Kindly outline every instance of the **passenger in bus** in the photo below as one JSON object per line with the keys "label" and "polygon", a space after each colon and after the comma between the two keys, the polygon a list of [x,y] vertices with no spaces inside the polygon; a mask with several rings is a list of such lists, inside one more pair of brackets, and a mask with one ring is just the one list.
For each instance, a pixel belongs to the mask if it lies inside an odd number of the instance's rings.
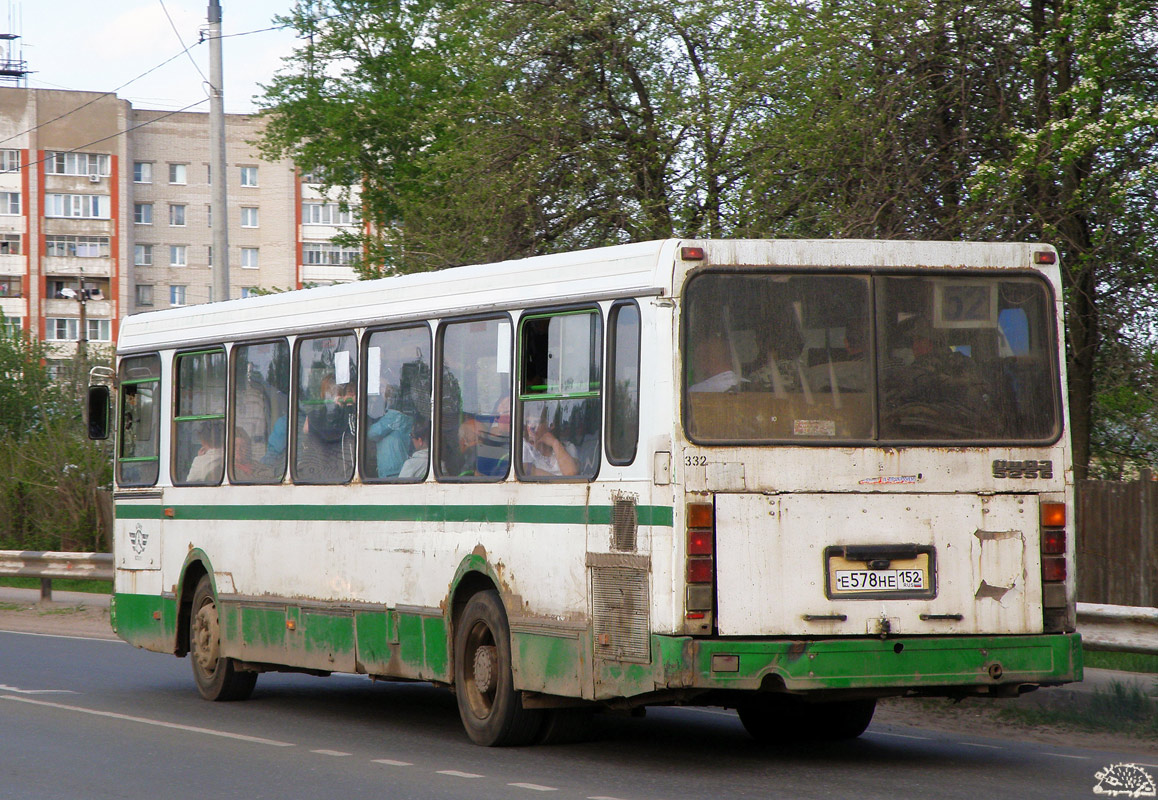
{"label": "passenger in bus", "polygon": [[492,422],[489,427],[479,426],[476,445],[476,474],[489,477],[504,477],[509,469],[511,414],[510,395],[506,394],[495,405],[492,411]]}
{"label": "passenger in bus", "polygon": [[696,343],[693,349],[693,378],[697,381],[689,387],[689,392],[726,392],[736,390],[740,384],[740,379],[735,373],[728,344],[722,336],[715,335]]}
{"label": "passenger in bus", "polygon": [[[538,476],[575,476],[578,472],[577,451],[573,444],[562,441],[556,436],[552,426],[548,422],[547,407],[544,403],[540,415],[526,413],[524,417],[524,439],[522,449],[522,463],[527,474]],[[527,403],[528,411],[532,403]]]}
{"label": "passenger in bus", "polygon": [[481,425],[480,421],[472,416],[468,416],[460,423],[458,431],[459,455],[461,462],[460,470],[458,474],[463,477],[476,475],[478,442]]}
{"label": "passenger in bus", "polygon": [[410,454],[410,439],[414,422],[413,417],[394,407],[389,407],[394,395],[392,387],[383,383],[381,393],[388,407],[382,415],[367,429],[367,438],[371,441],[377,442],[376,453],[377,477],[382,478],[398,477],[401,469]]}
{"label": "passenger in bus", "polygon": [[222,442],[223,438],[222,423],[218,420],[203,420],[197,428],[197,437],[201,448],[190,464],[186,477],[187,483],[215,483],[220,480],[223,458]]}
{"label": "passenger in bus", "polygon": [[321,386],[324,403],[309,412],[303,426],[304,439],[299,446],[298,464],[302,469],[302,474],[309,480],[328,480],[348,474],[353,465],[354,453],[354,435],[356,431],[356,396],[353,382],[337,385],[332,376],[325,376]]}
{"label": "passenger in bus", "polygon": [[411,441],[413,452],[402,465],[397,476],[404,479],[423,478],[426,473],[430,454],[429,447],[431,431],[431,424],[429,420],[420,420],[414,424],[411,434]]}

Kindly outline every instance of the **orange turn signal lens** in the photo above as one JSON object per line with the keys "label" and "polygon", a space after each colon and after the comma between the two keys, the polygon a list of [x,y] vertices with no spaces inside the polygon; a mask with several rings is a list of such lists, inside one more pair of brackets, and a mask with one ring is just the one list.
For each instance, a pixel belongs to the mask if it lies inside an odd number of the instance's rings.
{"label": "orange turn signal lens", "polygon": [[708,503],[689,503],[687,506],[687,528],[712,528],[714,519],[714,510],[712,504]]}
{"label": "orange turn signal lens", "polygon": [[1041,522],[1043,527],[1065,527],[1066,523],[1066,507],[1064,503],[1041,503]]}

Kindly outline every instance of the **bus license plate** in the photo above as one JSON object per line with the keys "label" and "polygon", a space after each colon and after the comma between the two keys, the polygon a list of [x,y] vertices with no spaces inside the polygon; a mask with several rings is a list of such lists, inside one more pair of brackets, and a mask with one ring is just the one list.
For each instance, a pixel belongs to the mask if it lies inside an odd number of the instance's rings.
{"label": "bus license plate", "polygon": [[871,570],[859,569],[861,570],[835,570],[835,590],[839,592],[899,592],[922,591],[927,588],[924,570],[917,569],[893,569]]}

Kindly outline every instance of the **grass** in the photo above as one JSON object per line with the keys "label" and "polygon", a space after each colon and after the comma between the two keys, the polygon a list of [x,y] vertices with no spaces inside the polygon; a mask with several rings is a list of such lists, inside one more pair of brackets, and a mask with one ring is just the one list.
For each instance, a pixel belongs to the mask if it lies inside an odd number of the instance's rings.
{"label": "grass", "polygon": [[1158,741],[1158,705],[1139,684],[1112,681],[1108,689],[1095,691],[1086,702],[1068,704],[1063,707],[1034,707],[1014,706],[996,711],[999,717],[1029,725],[1062,725],[1084,731],[1107,732]]}
{"label": "grass", "polygon": [[1085,667],[1143,673],[1158,674],[1158,655],[1094,651],[1084,650],[1083,654]]}
{"label": "grass", "polygon": [[[52,585],[53,591],[66,591],[105,594],[111,594],[113,589],[112,581],[80,579],[64,579],[52,578]],[[0,577],[0,586],[4,587],[40,589],[40,579],[32,577]]]}

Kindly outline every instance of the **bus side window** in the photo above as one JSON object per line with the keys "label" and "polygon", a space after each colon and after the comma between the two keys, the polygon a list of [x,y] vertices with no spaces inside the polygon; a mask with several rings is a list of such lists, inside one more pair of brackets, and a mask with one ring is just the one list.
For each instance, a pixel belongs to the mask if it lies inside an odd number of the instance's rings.
{"label": "bus side window", "polygon": [[431,388],[430,334],[426,326],[373,332],[367,339],[365,359],[367,377],[363,407],[366,445],[363,449],[362,477],[368,481],[415,482],[424,480],[428,471]]}
{"label": "bus side window", "polygon": [[630,465],[635,458],[638,438],[640,398],[640,314],[638,306],[634,302],[616,303],[611,309],[608,326],[609,331],[608,370],[610,377],[607,387],[607,428],[606,441],[608,462],[618,465]]}
{"label": "bus side window", "polygon": [[436,469],[439,480],[502,480],[508,475],[510,462],[510,396],[511,346],[510,321],[504,317],[453,322],[443,326],[439,340],[438,364],[441,371],[436,425],[437,453]]}
{"label": "bus side window", "polygon": [[224,451],[226,383],[226,369],[225,354],[221,348],[208,351],[178,354],[175,364],[176,383],[174,397],[174,444],[172,468],[172,477],[174,485],[215,485],[221,482],[224,470]]}
{"label": "bus side window", "polygon": [[159,471],[160,359],[155,355],[123,359],[120,368],[120,416],[116,463],[117,481],[120,486],[152,486],[158,481]]}
{"label": "bus side window", "polygon": [[287,424],[290,362],[288,344],[284,341],[241,346],[233,348],[233,425],[229,464],[231,482],[242,484],[280,483],[285,475],[288,432]]}
{"label": "bus side window", "polygon": [[303,483],[326,484],[343,484],[352,478],[355,464],[357,421],[357,342],[353,334],[334,335],[299,340],[297,355],[297,397],[295,427],[294,479]]}
{"label": "bus side window", "polygon": [[592,479],[598,471],[600,460],[600,445],[602,326],[598,309],[526,315],[520,322],[518,393],[518,416],[522,438],[517,454],[518,476],[524,479],[549,479],[553,478]]}

